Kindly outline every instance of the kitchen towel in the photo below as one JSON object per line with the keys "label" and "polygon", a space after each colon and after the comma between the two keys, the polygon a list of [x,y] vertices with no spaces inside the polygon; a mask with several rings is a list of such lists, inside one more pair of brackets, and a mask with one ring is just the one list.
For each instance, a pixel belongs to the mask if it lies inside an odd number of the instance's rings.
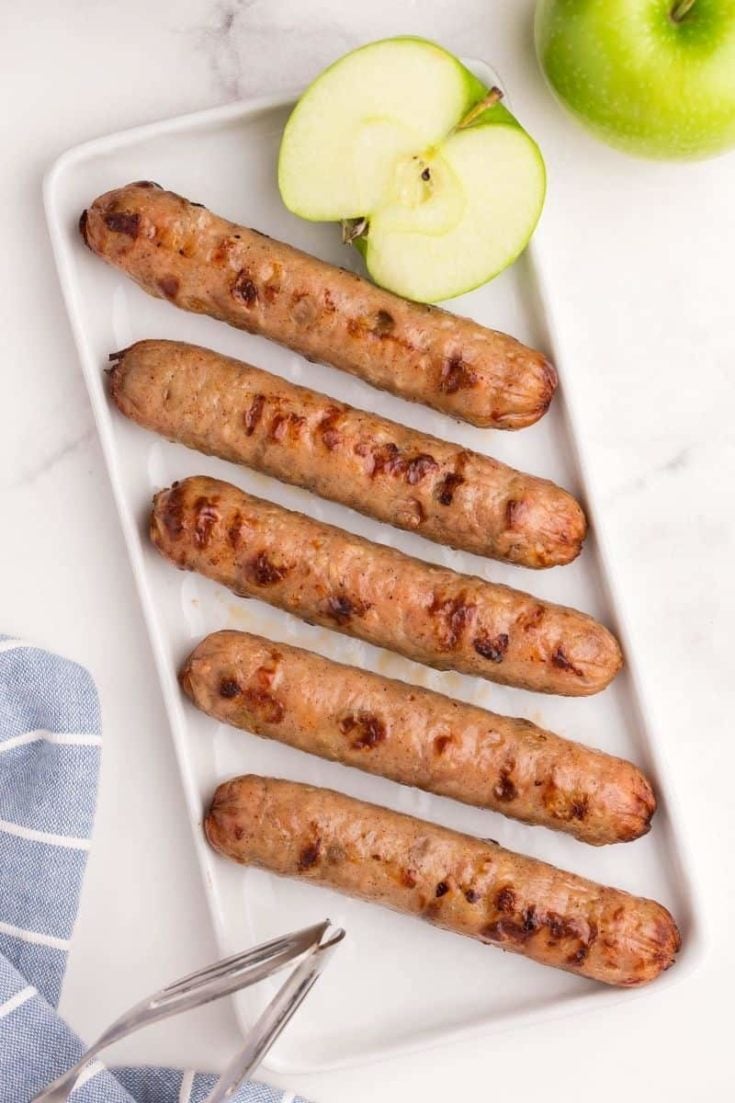
{"label": "kitchen towel", "polygon": [[[86,1047],[56,1013],[92,833],[101,747],[99,701],[91,675],[78,665],[18,640],[0,635],[0,1103],[24,1103],[78,1060]],[[118,1068],[109,1071],[98,1061],[84,1069],[71,1096],[73,1103],[202,1103],[217,1078],[187,1070],[155,1068]],[[305,1103],[296,1096],[250,1081],[231,1098],[238,1103]]]}

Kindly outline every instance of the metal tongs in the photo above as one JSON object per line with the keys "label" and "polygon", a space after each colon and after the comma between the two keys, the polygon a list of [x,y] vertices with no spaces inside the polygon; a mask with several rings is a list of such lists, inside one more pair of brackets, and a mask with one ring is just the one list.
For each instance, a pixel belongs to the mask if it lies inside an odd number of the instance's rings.
{"label": "metal tongs", "polygon": [[303,958],[286,980],[253,1026],[242,1049],[227,1066],[204,1103],[221,1103],[233,1095],[241,1083],[257,1066],[285,1027],[316,981],[345,932],[340,927],[330,931],[330,920],[315,925],[259,945],[243,953],[224,959],[173,983],[129,1009],[90,1047],[76,1064],[34,1098],[30,1103],[61,1103],[67,1099],[80,1073],[104,1048],[145,1026],[216,1000],[250,986],[279,971],[299,957]]}

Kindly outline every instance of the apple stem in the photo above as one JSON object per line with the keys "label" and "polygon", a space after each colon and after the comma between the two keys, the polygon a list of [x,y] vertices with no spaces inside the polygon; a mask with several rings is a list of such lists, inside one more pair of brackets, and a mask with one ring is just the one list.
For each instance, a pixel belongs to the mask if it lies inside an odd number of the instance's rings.
{"label": "apple stem", "polygon": [[[457,125],[457,129],[462,129],[472,124],[484,111],[498,103],[502,99],[503,93],[498,87],[493,86],[483,98],[470,109]],[[691,4],[695,0],[689,0]]]}
{"label": "apple stem", "polygon": [[350,244],[361,236],[366,236],[369,223],[367,217],[359,217],[361,218],[343,219],[341,224],[342,232],[342,240],[343,244]]}
{"label": "apple stem", "polygon": [[681,22],[695,3],[695,0],[677,0],[677,1],[672,8],[670,14],[671,19],[675,22]]}

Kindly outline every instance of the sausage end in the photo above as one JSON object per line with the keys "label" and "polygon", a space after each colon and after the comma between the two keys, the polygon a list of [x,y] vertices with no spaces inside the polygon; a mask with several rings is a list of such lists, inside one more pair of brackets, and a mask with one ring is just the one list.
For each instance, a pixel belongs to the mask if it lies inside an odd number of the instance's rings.
{"label": "sausage end", "polygon": [[193,683],[193,674],[194,652],[187,657],[178,674],[178,678],[179,684],[183,692],[192,702],[196,703],[196,700]]}
{"label": "sausage end", "polygon": [[576,647],[565,650],[561,644],[556,647],[550,657],[551,666],[561,673],[570,675],[555,691],[564,696],[590,696],[605,690],[623,668],[624,660],[621,646],[612,632],[599,623],[592,621],[589,632],[578,640]]}
{"label": "sausage end", "polygon": [[555,395],[558,385],[558,373],[553,364],[542,353],[526,350],[528,355],[523,370],[529,375],[523,403],[515,409],[511,408],[503,412],[492,412],[485,418],[474,423],[484,427],[490,427],[506,430],[516,430],[532,426],[546,414]]}
{"label": "sausage end", "polygon": [[587,534],[587,520],[584,512],[573,496],[566,491],[548,482],[534,483],[522,477],[511,484],[505,506],[505,526],[504,539],[508,549],[508,561],[538,569],[564,565],[576,559],[580,553]]}
{"label": "sausage end", "polygon": [[638,987],[654,980],[673,965],[681,948],[682,940],[678,926],[672,915],[663,905],[653,904],[648,929],[641,932],[642,941],[644,945],[644,953],[633,971],[620,980],[623,987]]}
{"label": "sausage end", "polygon": [[109,365],[105,370],[108,380],[108,385],[110,396],[118,408],[125,412],[122,406],[122,394],[126,369],[125,359],[131,347],[108,354]]}
{"label": "sausage end", "polygon": [[619,835],[619,841],[625,842],[632,841],[645,835],[650,831],[652,820],[657,808],[657,800],[654,792],[647,778],[638,770],[634,768],[634,776],[631,780],[629,789],[631,809],[622,813],[621,829]]}
{"label": "sausage end", "polygon": [[[266,794],[266,779],[251,775],[231,779],[219,785],[214,794],[203,822],[204,834],[212,848],[222,855],[242,864],[248,864],[248,841],[243,822],[258,824]],[[248,810],[247,820],[242,814],[244,807]]]}
{"label": "sausage end", "polygon": [[88,221],[89,213],[87,209],[84,209],[79,217],[78,228],[85,245],[89,248],[91,248],[88,236]]}

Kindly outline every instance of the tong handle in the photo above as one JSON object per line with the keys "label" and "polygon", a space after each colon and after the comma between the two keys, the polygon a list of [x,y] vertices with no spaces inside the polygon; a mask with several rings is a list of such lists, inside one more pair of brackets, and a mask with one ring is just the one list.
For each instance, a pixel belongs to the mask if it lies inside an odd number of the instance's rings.
{"label": "tong handle", "polygon": [[222,960],[176,981],[135,1005],[118,1018],[85,1053],[77,1063],[34,1097],[31,1103],[63,1103],[80,1072],[106,1047],[143,1027],[245,988],[282,969],[292,960],[317,947],[330,923],[326,921],[259,945],[249,950]]}

